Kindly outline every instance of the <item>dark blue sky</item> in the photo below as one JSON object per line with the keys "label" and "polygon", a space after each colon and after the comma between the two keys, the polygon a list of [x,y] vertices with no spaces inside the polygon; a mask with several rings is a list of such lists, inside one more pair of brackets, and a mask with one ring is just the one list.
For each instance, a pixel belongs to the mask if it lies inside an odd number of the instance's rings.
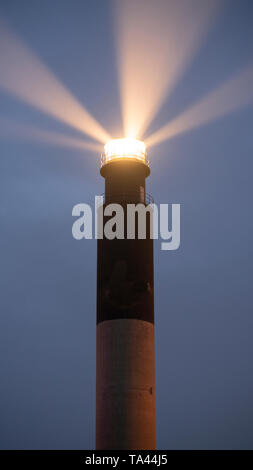
{"label": "dark blue sky", "polygon": [[[150,150],[151,168],[148,189],[158,203],[181,203],[181,248],[175,252],[162,252],[158,241],[155,247],[155,301],[157,380],[157,448],[253,448],[252,303],[252,229],[253,109],[245,106],[240,111],[154,147]],[[0,447],[9,449],[68,448],[94,448],[95,421],[96,241],[77,241],[72,238],[72,206],[80,202],[93,202],[94,195],[103,192],[103,181],[99,174],[99,156],[86,150],[80,151],[0,136],[0,152],[1,293],[0,302]],[[106,0],[75,1],[0,0],[0,13],[88,110],[115,136],[122,133],[111,2]],[[169,99],[165,101],[149,130],[156,130],[223,80],[231,77],[253,59],[253,2],[249,0],[228,0],[210,33]],[[76,136],[76,132],[0,91],[0,115],[23,123]]]}

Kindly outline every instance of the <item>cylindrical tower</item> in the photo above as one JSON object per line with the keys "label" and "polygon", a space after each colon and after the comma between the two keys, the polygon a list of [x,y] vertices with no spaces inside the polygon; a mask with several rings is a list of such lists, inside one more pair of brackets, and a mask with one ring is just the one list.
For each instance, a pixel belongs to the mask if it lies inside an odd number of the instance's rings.
{"label": "cylindrical tower", "polygon": [[144,142],[126,139],[118,139],[106,145],[102,161],[101,174],[105,179],[105,195],[103,209],[112,202],[120,204],[124,208],[125,222],[125,238],[111,240],[104,238],[98,240],[97,266],[97,347],[96,370],[96,449],[154,449],[156,444],[155,431],[155,362],[154,339],[154,293],[153,270],[153,241],[150,236],[149,223],[149,214],[146,215],[147,235],[145,239],[138,239],[138,227],[136,223],[136,239],[126,239],[127,230],[126,209],[128,203],[135,204],[141,203],[146,206],[150,202],[146,193],[145,180],[150,173]]}

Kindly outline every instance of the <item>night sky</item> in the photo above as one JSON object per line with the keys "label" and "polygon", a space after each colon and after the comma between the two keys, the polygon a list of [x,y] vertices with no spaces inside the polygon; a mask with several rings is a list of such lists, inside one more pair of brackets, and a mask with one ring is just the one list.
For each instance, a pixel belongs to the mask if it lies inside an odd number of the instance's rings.
{"label": "night sky", "polygon": [[[158,203],[181,203],[181,246],[176,252],[160,251],[160,240],[155,241],[156,400],[157,404],[157,445],[159,449],[253,448],[252,299],[252,233],[253,107],[245,106],[239,110],[209,124],[164,142],[150,149],[151,171],[147,189]],[[99,173],[99,156],[88,150],[70,149],[0,134],[0,240],[1,244],[0,299],[0,447],[4,449],[78,449],[95,448],[95,343],[96,321],[96,240],[75,241],[72,237],[72,207],[79,202],[94,204],[94,196],[104,192],[104,182]],[[0,15],[84,106],[115,137],[122,135],[122,126],[112,4],[109,0],[21,0],[0,0]],[[146,135],[156,130],[223,81],[232,77],[253,59],[253,0],[228,0],[224,6],[186,71],[160,109]],[[0,118],[79,138],[81,134],[0,90]]]}

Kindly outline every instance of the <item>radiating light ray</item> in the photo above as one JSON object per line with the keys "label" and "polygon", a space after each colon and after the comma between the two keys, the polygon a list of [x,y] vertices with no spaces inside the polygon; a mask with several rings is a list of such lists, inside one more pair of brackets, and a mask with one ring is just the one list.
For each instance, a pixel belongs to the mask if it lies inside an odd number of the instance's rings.
{"label": "radiating light ray", "polygon": [[253,103],[253,66],[251,65],[246,68],[236,76],[223,84],[217,89],[213,91],[199,102],[195,104],[159,130],[146,139],[146,143],[149,147],[182,133],[204,125],[240,108],[248,104]]}
{"label": "radiating light ray", "polygon": [[17,138],[21,140],[34,141],[40,142],[44,144],[48,144],[57,146],[74,148],[82,150],[87,149],[93,151],[97,153],[102,153],[103,149],[103,145],[98,144],[73,137],[64,135],[60,133],[43,130],[35,127],[22,124],[4,118],[0,118],[0,137],[8,138],[13,137]]}
{"label": "radiating light ray", "polygon": [[125,0],[115,2],[116,16],[116,33],[120,88],[123,120],[125,137],[141,138],[160,106],[166,95],[171,93],[176,82],[183,73],[193,56],[201,44],[201,40],[206,33],[222,2],[218,0],[176,0],[172,1],[162,0],[157,1],[153,0]]}
{"label": "radiating light ray", "polygon": [[0,78],[0,87],[6,91],[43,112],[56,118],[74,128],[105,144],[111,137],[103,128],[84,108],[76,99],[60,82],[54,75],[33,53],[21,40],[4,25],[0,22],[0,55],[1,59]]}

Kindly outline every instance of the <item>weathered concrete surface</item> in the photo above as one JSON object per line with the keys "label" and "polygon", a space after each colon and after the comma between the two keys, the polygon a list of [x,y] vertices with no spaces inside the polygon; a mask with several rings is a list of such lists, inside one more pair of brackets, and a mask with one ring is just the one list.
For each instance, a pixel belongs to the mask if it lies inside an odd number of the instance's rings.
{"label": "weathered concrete surface", "polygon": [[100,322],[97,326],[97,355],[96,432],[96,449],[155,449],[156,444],[155,427],[155,362],[154,339],[154,325],[150,322],[134,319],[117,319]]}

